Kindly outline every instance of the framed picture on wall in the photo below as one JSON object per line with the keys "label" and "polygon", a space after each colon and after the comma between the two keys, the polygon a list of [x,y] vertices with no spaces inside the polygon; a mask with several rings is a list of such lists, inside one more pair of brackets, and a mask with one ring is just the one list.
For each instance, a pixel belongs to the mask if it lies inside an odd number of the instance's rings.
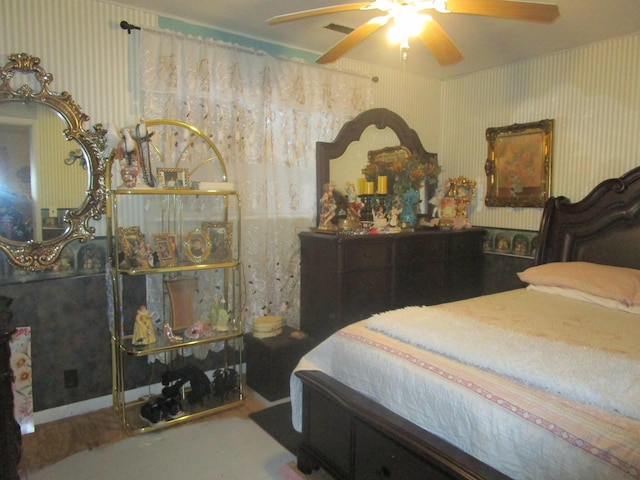
{"label": "framed picture on wall", "polygon": [[511,125],[504,127],[491,127],[486,130],[486,138],[488,146],[488,156],[484,166],[487,179],[487,190],[484,205],[496,207],[543,207],[550,194],[553,132],[554,120],[546,119],[537,122]]}

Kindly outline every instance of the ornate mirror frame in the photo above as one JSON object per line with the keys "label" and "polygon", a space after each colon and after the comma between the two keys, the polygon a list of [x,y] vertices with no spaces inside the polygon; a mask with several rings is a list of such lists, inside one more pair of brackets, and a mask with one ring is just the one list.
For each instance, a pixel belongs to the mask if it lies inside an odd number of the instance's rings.
{"label": "ornate mirror frame", "polygon": [[[89,225],[90,219],[99,220],[106,211],[106,193],[105,176],[107,161],[102,155],[106,145],[106,130],[99,124],[94,126],[92,130],[84,130],[84,124],[90,119],[75,102],[69,92],[55,93],[48,88],[53,80],[53,75],[45,71],[40,65],[40,59],[25,53],[9,54],[9,61],[0,70],[0,104],[15,103],[44,105],[54,111],[66,122],[67,127],[63,132],[66,139],[77,143],[85,159],[88,172],[88,186],[84,200],[78,208],[66,211],[62,219],[67,229],[59,236],[50,240],[19,242],[0,236],[0,249],[6,253],[10,262],[18,268],[31,271],[43,270],[52,266],[59,257],[63,248],[72,241],[78,240],[83,243],[94,237],[95,228]],[[25,84],[13,89],[11,82],[16,73],[33,74],[39,86],[38,91]]]}
{"label": "ornate mirror frame", "polygon": [[[316,178],[317,198],[319,199],[322,195],[324,183],[330,182],[330,160],[340,157],[352,142],[359,141],[365,129],[373,124],[377,129],[382,130],[388,127],[394,132],[400,141],[400,145],[386,148],[381,151],[372,152],[372,155],[376,153],[394,152],[407,149],[414,155],[421,159],[426,159],[437,164],[437,154],[428,152],[424,148],[416,131],[410,128],[403,118],[391,110],[384,108],[374,108],[361,113],[352,120],[343,125],[333,142],[316,142]],[[435,192],[437,184],[425,184],[427,198],[431,198]],[[321,202],[317,203],[317,218],[321,219],[322,207]],[[363,169],[369,159],[363,158]]]}

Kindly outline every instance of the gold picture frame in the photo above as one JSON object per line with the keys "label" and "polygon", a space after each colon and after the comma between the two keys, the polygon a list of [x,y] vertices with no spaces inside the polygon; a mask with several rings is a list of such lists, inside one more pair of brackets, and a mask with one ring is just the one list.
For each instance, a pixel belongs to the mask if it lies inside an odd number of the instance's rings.
{"label": "gold picture frame", "polygon": [[144,235],[138,226],[130,227],[119,227],[117,232],[119,245],[121,250],[118,253],[118,261],[121,266],[125,268],[149,268],[148,260],[139,251],[141,246],[145,246],[145,240]]}
{"label": "gold picture frame", "polygon": [[201,228],[208,233],[211,244],[210,260],[215,263],[224,263],[232,260],[233,252],[232,246],[233,228],[233,222],[203,222]]}
{"label": "gold picture frame", "polygon": [[493,207],[543,207],[550,194],[553,135],[554,120],[546,119],[536,122],[510,125],[505,127],[491,127],[486,130],[486,138],[488,145],[488,156],[484,166],[487,179],[487,192],[485,198],[485,205]]}
{"label": "gold picture frame", "polygon": [[177,265],[178,262],[176,238],[174,234],[168,233],[159,233],[157,234],[153,234],[153,240],[158,260],[161,267],[169,267]]}
{"label": "gold picture frame", "polygon": [[165,189],[185,189],[189,188],[189,169],[183,168],[163,168],[157,167],[157,179],[160,186]]}
{"label": "gold picture frame", "polygon": [[195,228],[188,236],[184,244],[185,254],[190,261],[195,264],[201,264],[206,262],[211,252],[211,242],[207,231],[200,228]]}

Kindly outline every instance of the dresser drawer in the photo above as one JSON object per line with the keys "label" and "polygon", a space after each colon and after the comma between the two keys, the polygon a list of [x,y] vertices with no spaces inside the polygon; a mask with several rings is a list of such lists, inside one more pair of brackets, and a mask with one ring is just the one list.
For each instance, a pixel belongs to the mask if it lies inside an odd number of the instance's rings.
{"label": "dresser drawer", "polygon": [[423,235],[404,238],[397,238],[395,246],[395,265],[407,265],[418,264],[423,265],[434,262],[442,262],[446,257],[447,251],[448,237],[444,235],[435,234],[433,235]]}
{"label": "dresser drawer", "polygon": [[449,245],[449,258],[454,259],[464,257],[474,257],[483,255],[484,231],[463,231],[452,233]]}
{"label": "dresser drawer", "polygon": [[443,472],[416,454],[404,448],[397,442],[366,424],[355,420],[355,441],[354,452],[355,462],[353,480],[390,479],[397,479],[401,480],[414,479],[444,480],[448,478]]}
{"label": "dresser drawer", "polygon": [[344,270],[349,271],[366,269],[387,268],[391,266],[392,256],[391,241],[381,241],[345,242],[344,251]]}

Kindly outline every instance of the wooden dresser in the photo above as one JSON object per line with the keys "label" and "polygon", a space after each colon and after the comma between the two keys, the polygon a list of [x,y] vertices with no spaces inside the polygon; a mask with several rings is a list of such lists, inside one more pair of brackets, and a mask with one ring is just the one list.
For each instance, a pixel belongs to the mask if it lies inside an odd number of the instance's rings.
{"label": "wooden dresser", "polygon": [[346,325],[365,318],[374,313],[412,305],[430,305],[482,295],[483,246],[485,230],[480,228],[461,230],[432,230],[383,235],[336,235],[308,232],[300,233],[301,251],[301,311],[300,328],[319,341]]}

